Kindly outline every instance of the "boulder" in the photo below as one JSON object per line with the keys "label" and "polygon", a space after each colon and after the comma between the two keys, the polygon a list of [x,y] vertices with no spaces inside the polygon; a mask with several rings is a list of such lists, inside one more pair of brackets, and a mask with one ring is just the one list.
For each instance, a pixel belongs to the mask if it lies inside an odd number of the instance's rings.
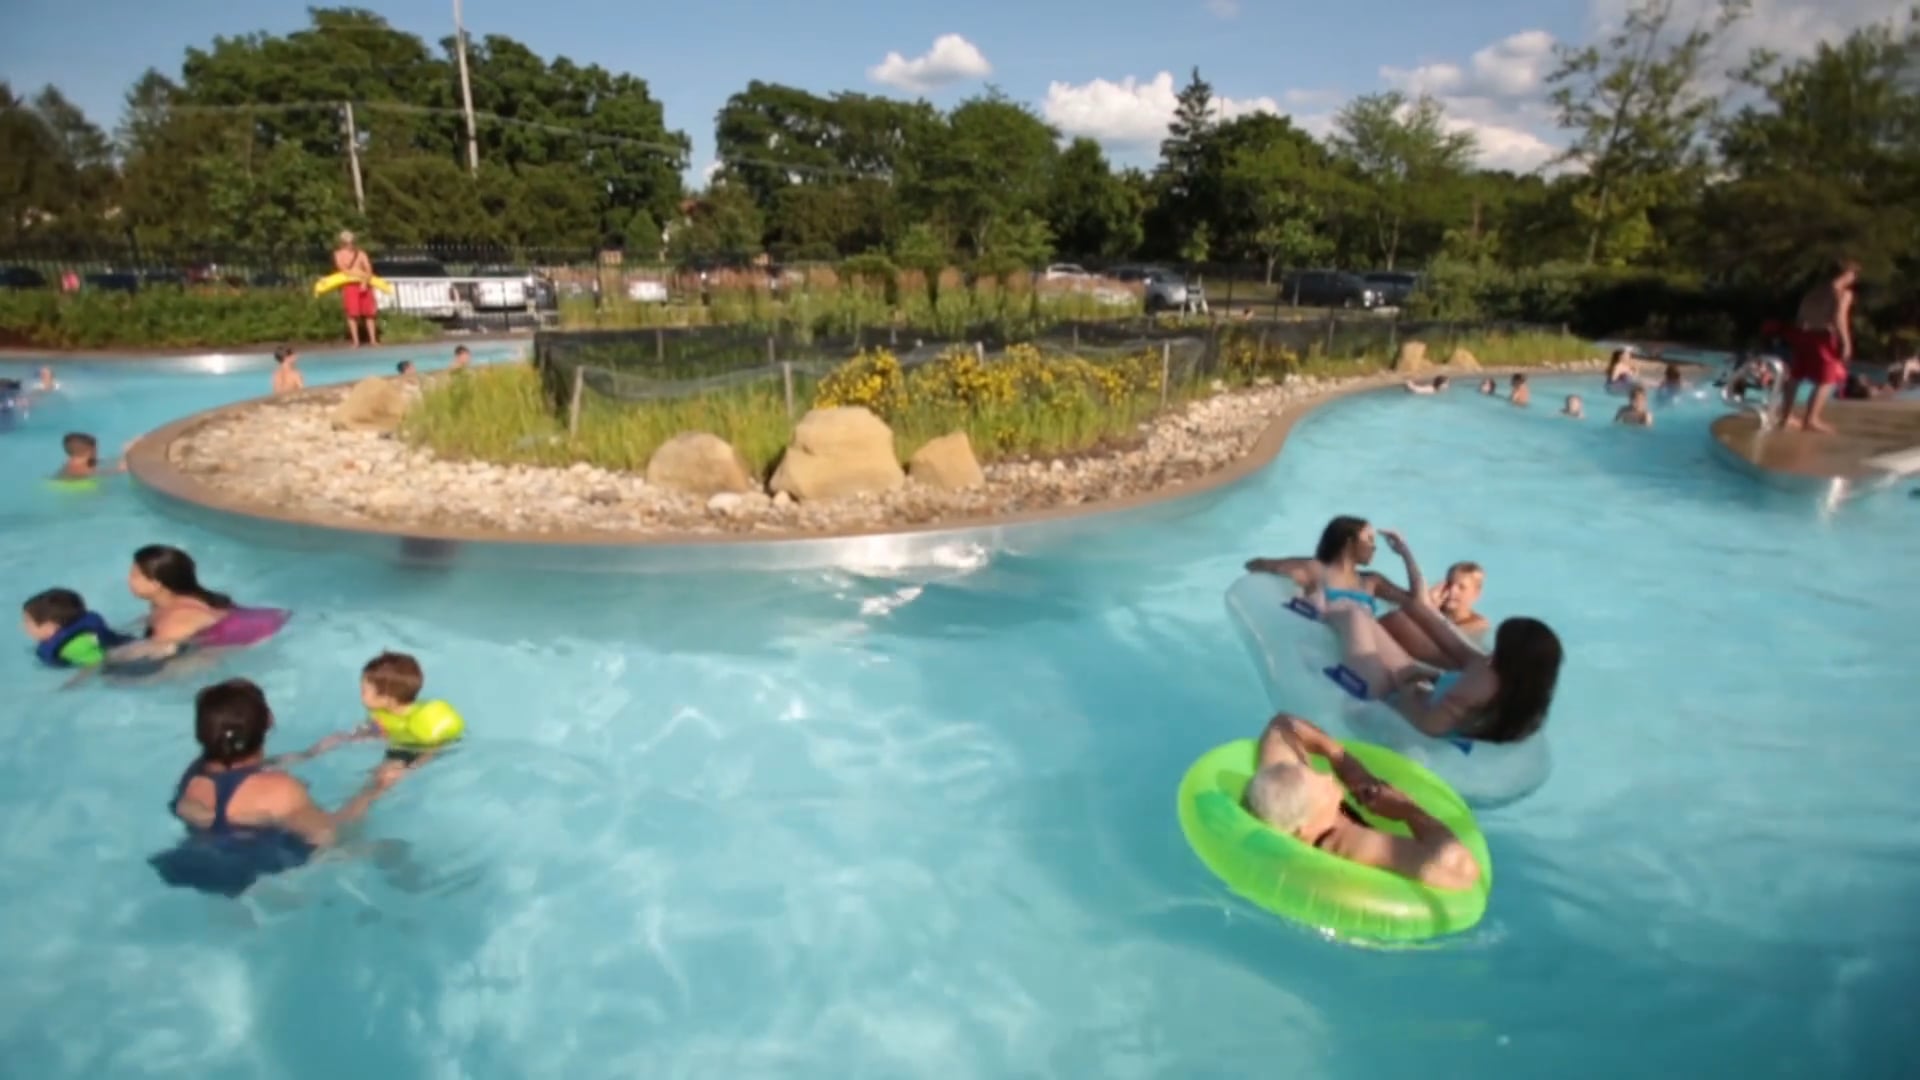
{"label": "boulder", "polygon": [[1412,374],[1427,370],[1433,366],[1428,357],[1426,343],[1416,340],[1410,340],[1401,344],[1392,368],[1396,373]]}
{"label": "boulder", "polygon": [[399,382],[389,378],[373,377],[355,383],[333,413],[332,420],[334,428],[343,430],[391,433],[398,429],[414,400]]}
{"label": "boulder", "polygon": [[655,450],[646,465],[645,478],[650,485],[697,496],[712,496],[724,493],[743,493],[755,490],[757,486],[743,457],[728,442],[713,434],[704,432],[685,432],[672,437]]}
{"label": "boulder", "polygon": [[1474,371],[1481,370],[1481,366],[1472,353],[1463,347],[1456,347],[1448,357],[1447,366],[1461,370]]}
{"label": "boulder", "polygon": [[816,408],[806,414],[795,428],[792,441],[770,483],[772,492],[785,492],[802,501],[828,499],[894,490],[904,485],[905,475],[897,459],[892,432],[885,422],[863,407]]}
{"label": "boulder", "polygon": [[971,448],[969,436],[963,431],[956,431],[930,440],[916,451],[909,462],[908,473],[913,480],[936,490],[956,491],[983,486],[985,482],[984,472]]}

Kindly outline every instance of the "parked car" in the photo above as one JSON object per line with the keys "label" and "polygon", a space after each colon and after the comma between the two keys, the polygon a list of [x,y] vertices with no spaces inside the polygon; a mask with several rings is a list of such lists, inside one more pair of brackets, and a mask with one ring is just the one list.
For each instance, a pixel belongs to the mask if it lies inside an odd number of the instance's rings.
{"label": "parked car", "polygon": [[1382,303],[1380,290],[1353,274],[1339,271],[1313,270],[1290,273],[1284,276],[1280,295],[1294,305],[1301,306],[1352,308],[1374,308]]}
{"label": "parked car", "polygon": [[29,267],[17,266],[0,267],[0,289],[32,289],[43,288],[48,285],[48,280],[42,273]]}
{"label": "parked car", "polygon": [[1373,271],[1362,276],[1363,281],[1379,293],[1381,306],[1401,307],[1405,305],[1419,286],[1420,274],[1397,271]]}
{"label": "parked car", "polygon": [[1042,275],[1043,279],[1048,281],[1079,279],[1084,279],[1091,276],[1084,268],[1076,264],[1053,264],[1046,267]]}
{"label": "parked car", "polygon": [[627,297],[631,302],[653,304],[667,304],[670,300],[670,291],[665,282],[649,278],[629,280],[626,285]]}
{"label": "parked car", "polygon": [[460,315],[460,297],[444,266],[436,260],[417,258],[374,259],[373,270],[375,275],[386,280],[395,289],[392,294],[375,290],[376,302],[380,311],[396,311],[432,319],[450,319]]}
{"label": "parked car", "polygon": [[525,310],[530,295],[537,295],[538,283],[531,271],[523,267],[501,266],[483,266],[475,269],[472,274],[471,303],[475,311],[498,311]]}
{"label": "parked car", "polygon": [[1181,275],[1160,266],[1122,266],[1114,269],[1108,276],[1124,283],[1138,283],[1143,286],[1145,307],[1148,312],[1168,310],[1182,310],[1201,300],[1200,287],[1190,285]]}

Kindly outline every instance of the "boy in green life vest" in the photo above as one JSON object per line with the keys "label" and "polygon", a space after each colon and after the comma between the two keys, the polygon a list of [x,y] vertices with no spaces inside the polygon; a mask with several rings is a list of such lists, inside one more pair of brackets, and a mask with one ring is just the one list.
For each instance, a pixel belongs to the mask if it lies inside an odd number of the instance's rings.
{"label": "boy in green life vest", "polygon": [[104,663],[107,651],[134,640],[112,630],[99,615],[90,611],[81,595],[69,589],[53,588],[31,597],[23,606],[22,628],[36,644],[36,657],[47,666],[66,668],[92,668]]}
{"label": "boy in green life vest", "polygon": [[276,759],[283,764],[312,758],[347,742],[381,739],[388,743],[381,770],[407,769],[422,764],[463,737],[465,724],[461,715],[443,700],[418,701],[424,685],[424,673],[418,661],[408,654],[384,652],[367,663],[361,672],[361,702],[368,712],[368,722],[359,728],[325,737],[308,750]]}

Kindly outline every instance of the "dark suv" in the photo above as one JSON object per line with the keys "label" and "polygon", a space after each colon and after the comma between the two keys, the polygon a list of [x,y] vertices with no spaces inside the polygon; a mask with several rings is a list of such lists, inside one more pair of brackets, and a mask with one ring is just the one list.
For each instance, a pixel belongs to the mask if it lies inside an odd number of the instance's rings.
{"label": "dark suv", "polygon": [[1372,308],[1383,303],[1380,290],[1353,274],[1337,271],[1313,270],[1290,273],[1283,278],[1280,296],[1290,303],[1301,306],[1353,308]]}

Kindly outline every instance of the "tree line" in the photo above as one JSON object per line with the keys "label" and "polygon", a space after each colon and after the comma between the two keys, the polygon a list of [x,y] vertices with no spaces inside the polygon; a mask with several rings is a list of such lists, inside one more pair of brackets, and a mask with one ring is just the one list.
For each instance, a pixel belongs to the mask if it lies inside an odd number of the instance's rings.
{"label": "tree line", "polygon": [[901,266],[1035,267],[1051,258],[1235,261],[1284,266],[1640,270],[1784,288],[1844,252],[1880,281],[1913,281],[1920,252],[1920,10],[1859,30],[1795,60],[1756,53],[1729,73],[1715,46],[1744,9],[1731,1],[1709,25],[1681,26],[1672,0],[1639,0],[1611,37],[1559,53],[1551,100],[1568,147],[1557,169],[1525,174],[1475,167],[1476,147],[1433,99],[1378,92],[1349,101],[1324,139],[1269,113],[1223,119],[1202,72],[1194,70],[1151,169],[1117,168],[1094,140],[1066,140],[1030,108],[992,89],[949,108],[852,92],[825,95],[755,80],[728,100],[714,122],[719,166],[700,194],[683,189],[689,143],[639,76],[540,56],[513,39],[489,34],[468,43],[480,167],[470,176],[452,38],[430,44],[361,9],[313,9],[310,26],[287,35],[247,34],[188,50],[177,77],[149,70],[132,85],[118,128],[108,134],[51,86],[23,98],[0,84],[0,245],[103,242],[292,249],[320,246],[345,225],[388,247],[459,245],[625,250],[643,258],[769,254],[788,261],[882,255]]}

